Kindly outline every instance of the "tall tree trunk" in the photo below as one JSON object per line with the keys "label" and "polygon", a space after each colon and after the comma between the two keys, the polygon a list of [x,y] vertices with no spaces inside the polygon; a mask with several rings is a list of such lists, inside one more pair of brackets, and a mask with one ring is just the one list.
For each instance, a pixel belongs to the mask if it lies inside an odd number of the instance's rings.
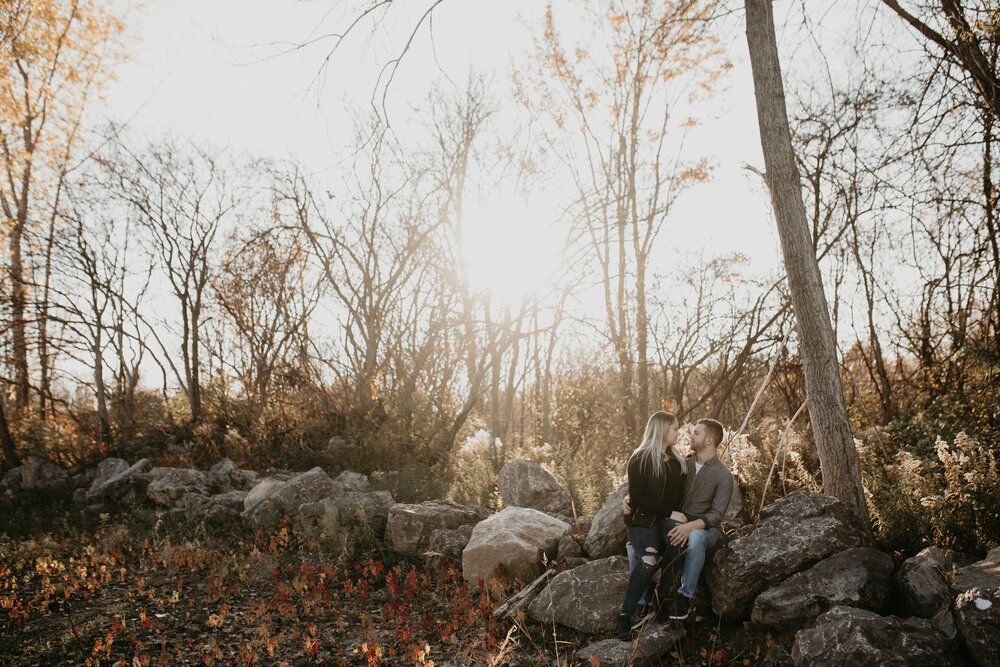
{"label": "tall tree trunk", "polygon": [[791,142],[774,28],[771,0],[745,0],[747,37],[752,68],[761,140],[765,162],[766,179],[775,213],[799,336],[811,419],[823,476],[824,491],[853,505],[861,516],[867,516],[858,457],[848,419],[838,369],[835,340],[823,287],[801,195],[801,187]]}
{"label": "tall tree trunk", "polygon": [[11,297],[10,301],[11,311],[11,327],[14,374],[14,385],[15,414],[23,416],[30,407],[30,391],[27,355],[27,342],[25,313],[27,300],[26,295],[23,260],[22,241],[25,224],[19,209],[19,219],[15,221],[9,235]]}
{"label": "tall tree trunk", "polygon": [[2,446],[3,454],[9,468],[13,468],[20,465],[20,461],[16,454],[12,437],[10,433],[6,416],[6,411],[2,395],[0,395],[0,446]]}
{"label": "tall tree trunk", "polygon": [[642,428],[643,420],[650,408],[648,365],[648,318],[645,292],[646,288],[646,266],[647,258],[644,253],[637,256],[636,265],[637,276],[636,283],[636,322],[638,398],[634,424],[635,432],[638,434]]}
{"label": "tall tree trunk", "polygon": [[982,178],[983,182],[983,194],[985,206],[985,218],[990,246],[992,253],[994,282],[992,294],[990,295],[987,316],[987,344],[989,344],[989,331],[992,327],[996,355],[1000,358],[1000,249],[997,238],[996,209],[994,190],[992,178],[992,138],[994,126],[994,118],[988,111],[984,111],[984,126],[983,139],[984,145]]}

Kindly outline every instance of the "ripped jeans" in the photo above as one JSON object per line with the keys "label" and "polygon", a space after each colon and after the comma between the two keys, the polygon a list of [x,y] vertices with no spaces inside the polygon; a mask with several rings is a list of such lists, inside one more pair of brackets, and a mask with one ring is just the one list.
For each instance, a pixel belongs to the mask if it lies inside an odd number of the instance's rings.
{"label": "ripped jeans", "polygon": [[630,616],[634,615],[640,599],[646,591],[655,572],[661,566],[665,567],[656,591],[660,602],[672,597],[675,574],[679,569],[682,550],[669,544],[667,533],[679,523],[664,517],[659,517],[650,527],[634,526],[626,526],[628,540],[639,559],[637,564],[631,568],[625,592],[621,613]]}

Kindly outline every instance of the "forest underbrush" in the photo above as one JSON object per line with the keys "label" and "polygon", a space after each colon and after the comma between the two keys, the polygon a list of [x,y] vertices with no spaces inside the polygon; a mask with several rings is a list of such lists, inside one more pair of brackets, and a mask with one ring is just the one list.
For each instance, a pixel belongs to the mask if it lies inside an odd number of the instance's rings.
{"label": "forest underbrush", "polygon": [[[123,507],[105,507],[97,512],[76,506],[67,494],[26,495],[0,501],[0,654],[11,667],[35,665],[548,665],[575,664],[573,652],[597,638],[557,626],[543,626],[523,616],[500,621],[492,611],[519,587],[496,583],[468,587],[462,579],[459,564],[447,563],[437,567],[387,551],[378,540],[334,540],[306,533],[288,520],[270,530],[253,531],[239,524],[170,524],[152,514]],[[688,623],[688,633],[662,664],[751,664],[766,650],[770,637],[747,634],[741,626],[727,627],[710,617]]]}

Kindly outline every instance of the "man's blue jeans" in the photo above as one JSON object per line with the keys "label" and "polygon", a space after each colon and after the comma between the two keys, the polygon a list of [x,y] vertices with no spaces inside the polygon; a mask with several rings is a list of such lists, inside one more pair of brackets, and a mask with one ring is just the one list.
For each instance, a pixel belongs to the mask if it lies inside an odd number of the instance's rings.
{"label": "man's blue jeans", "polygon": [[689,536],[685,553],[682,575],[682,585],[677,591],[688,598],[693,598],[706,557],[706,553],[717,545],[721,537],[721,532],[716,528],[712,527],[707,529],[700,529],[692,531]]}

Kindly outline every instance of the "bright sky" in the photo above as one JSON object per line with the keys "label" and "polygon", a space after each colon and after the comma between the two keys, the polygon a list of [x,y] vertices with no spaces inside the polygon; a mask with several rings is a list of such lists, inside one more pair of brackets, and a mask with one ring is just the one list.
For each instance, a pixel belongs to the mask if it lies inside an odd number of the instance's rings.
{"label": "bright sky", "polygon": [[[321,83],[314,79],[330,42],[322,41],[310,49],[275,56],[281,45],[293,44],[345,24],[336,17],[350,8],[329,1],[253,0],[148,0],[144,12],[131,15],[139,36],[131,62],[121,73],[108,98],[117,120],[129,120],[136,133],[153,140],[168,135],[255,155],[294,158],[318,175],[338,164],[352,138],[352,114],[366,116],[380,65],[395,54],[383,44],[400,44],[399,38],[417,16],[398,10],[394,24],[380,26],[375,33],[367,26],[335,56]],[[735,29],[730,34],[733,71],[708,110],[712,116],[686,140],[691,158],[707,156],[718,164],[714,181],[691,190],[681,200],[671,223],[664,232],[681,252],[711,255],[740,252],[751,257],[751,272],[763,272],[776,264],[779,251],[766,194],[759,177],[742,168],[744,163],[763,168],[743,30]],[[537,0],[454,0],[444,2],[433,14],[433,50],[427,29],[423,29],[398,71],[389,92],[390,119],[401,136],[407,134],[433,79],[447,77],[461,85],[470,70],[492,73],[504,99],[512,67],[530,56],[532,34],[538,32],[545,5]],[[484,201],[468,232],[471,273],[489,284],[518,290],[535,278],[524,267],[544,266],[559,240],[558,232],[537,233],[553,216],[554,198],[542,192],[529,201]],[[410,1],[403,6],[422,7],[428,3]]]}

